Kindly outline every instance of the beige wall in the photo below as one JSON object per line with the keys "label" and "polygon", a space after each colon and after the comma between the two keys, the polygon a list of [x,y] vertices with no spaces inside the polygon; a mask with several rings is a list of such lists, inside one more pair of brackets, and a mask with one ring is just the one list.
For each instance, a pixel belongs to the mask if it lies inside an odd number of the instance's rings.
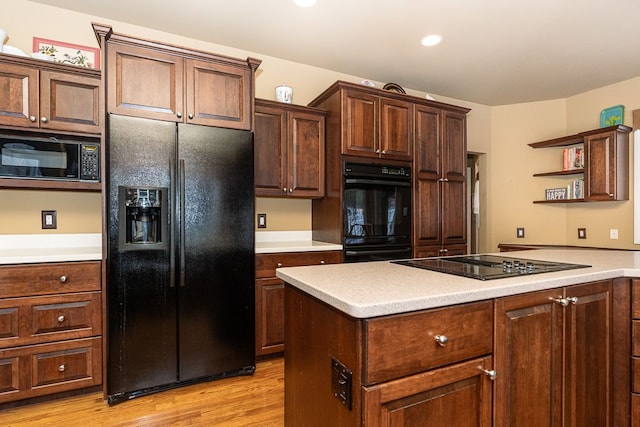
{"label": "beige wall", "polygon": [[[622,103],[626,106],[625,124],[631,123],[631,110],[638,108],[639,100],[633,97],[640,88],[640,77],[566,99],[496,107],[491,107],[431,94],[438,100],[471,108],[468,118],[468,152],[480,154],[482,207],[481,212],[481,252],[495,251],[500,242],[577,244],[628,248],[632,248],[633,202],[590,203],[582,205],[534,205],[531,200],[543,198],[543,189],[560,183],[559,178],[532,178],[533,173],[556,168],[549,166],[560,161],[554,150],[532,150],[527,143],[597,127],[601,108]],[[113,26],[114,31],[241,58],[251,56],[262,60],[256,79],[256,93],[259,98],[274,99],[274,86],[286,83],[294,88],[294,103],[305,105],[337,79],[357,82],[369,76],[352,76],[288,61],[254,52],[248,52],[97,17],[45,6],[24,0],[13,0],[12,7],[3,9],[0,25],[9,33],[9,44],[30,53],[33,36],[93,46],[97,46],[90,23],[97,22]],[[59,233],[100,232],[101,211],[99,195],[87,193],[38,192],[10,190],[0,190],[0,234],[25,233],[40,233],[40,210],[58,209]],[[311,201],[257,198],[255,211],[268,213],[267,230],[309,230],[311,226]],[[608,240],[609,227],[620,230],[620,240]],[[526,227],[526,239],[515,239],[515,227]],[[586,227],[588,239],[577,241],[577,227]],[[423,97],[425,93],[406,88],[408,93]]]}

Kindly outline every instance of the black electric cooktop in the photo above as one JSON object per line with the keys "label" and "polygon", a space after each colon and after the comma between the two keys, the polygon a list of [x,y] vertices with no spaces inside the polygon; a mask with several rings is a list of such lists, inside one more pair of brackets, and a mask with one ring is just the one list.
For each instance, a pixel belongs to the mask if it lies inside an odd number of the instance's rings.
{"label": "black electric cooktop", "polygon": [[392,263],[413,267],[482,280],[486,280],[558,271],[591,267],[590,265],[586,265],[544,261],[491,255],[471,255],[466,256],[443,258],[429,258],[394,261]]}

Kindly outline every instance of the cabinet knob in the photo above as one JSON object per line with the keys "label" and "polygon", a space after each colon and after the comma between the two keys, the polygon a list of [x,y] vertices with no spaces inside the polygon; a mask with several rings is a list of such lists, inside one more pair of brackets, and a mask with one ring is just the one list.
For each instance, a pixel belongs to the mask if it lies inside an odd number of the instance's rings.
{"label": "cabinet knob", "polygon": [[282,263],[278,262],[277,264],[277,268],[278,268],[282,267]]}
{"label": "cabinet knob", "polygon": [[58,366],[58,371],[60,372],[64,372],[66,369],[66,365],[64,364],[62,364]]}
{"label": "cabinet knob", "polygon": [[34,116],[30,116],[29,119],[31,122],[36,122],[36,117]]}
{"label": "cabinet knob", "polygon": [[59,315],[57,319],[57,320],[59,323],[63,323],[65,320],[65,316],[63,315]]}
{"label": "cabinet knob", "polygon": [[292,193],[293,191],[293,189],[291,188],[289,188],[289,193]]}
{"label": "cabinet knob", "polygon": [[177,112],[177,114],[176,114],[178,118],[182,118],[182,113],[181,112]]}
{"label": "cabinet knob", "polygon": [[43,123],[47,123],[48,121],[48,119],[47,118],[43,116],[44,117],[41,117],[40,121]]}
{"label": "cabinet knob", "polygon": [[387,152],[388,151],[384,150],[383,149],[382,154],[386,154]]}
{"label": "cabinet knob", "polygon": [[577,305],[578,301],[578,298],[576,297],[569,297],[565,299],[570,303],[574,305]]}
{"label": "cabinet knob", "polygon": [[570,302],[569,301],[567,298],[554,298],[550,297],[549,299],[552,301],[557,303],[564,307],[568,306]]}
{"label": "cabinet knob", "polygon": [[324,265],[325,263],[324,259],[323,261],[322,259],[320,262],[321,265]]}
{"label": "cabinet knob", "polygon": [[378,148],[375,152],[376,154],[380,154],[381,152],[380,148],[379,150]]}
{"label": "cabinet knob", "polygon": [[494,381],[495,380],[497,376],[497,372],[494,370],[486,370],[482,368],[479,369],[484,373],[484,374],[488,376],[490,380]]}
{"label": "cabinet knob", "polygon": [[283,192],[286,193],[287,192],[287,188],[283,188]]}
{"label": "cabinet knob", "polygon": [[60,276],[59,280],[61,283],[65,283],[67,281],[67,277],[63,275],[64,276]]}
{"label": "cabinet knob", "polygon": [[193,119],[194,117],[194,115],[190,113],[188,116],[189,119]]}
{"label": "cabinet knob", "polygon": [[435,338],[436,343],[442,347],[444,347],[448,342],[448,337],[445,335],[436,335]]}

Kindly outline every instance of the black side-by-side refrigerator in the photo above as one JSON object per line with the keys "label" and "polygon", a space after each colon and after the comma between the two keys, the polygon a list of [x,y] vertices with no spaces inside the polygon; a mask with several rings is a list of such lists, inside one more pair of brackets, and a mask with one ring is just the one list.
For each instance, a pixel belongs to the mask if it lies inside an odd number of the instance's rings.
{"label": "black side-by-side refrigerator", "polygon": [[254,341],[254,227],[253,137],[251,132],[111,115],[108,119],[107,146],[107,227],[108,231],[107,266],[108,341],[107,360],[107,394],[109,403],[113,404],[138,396],[186,384],[234,375],[252,374],[255,370]]}

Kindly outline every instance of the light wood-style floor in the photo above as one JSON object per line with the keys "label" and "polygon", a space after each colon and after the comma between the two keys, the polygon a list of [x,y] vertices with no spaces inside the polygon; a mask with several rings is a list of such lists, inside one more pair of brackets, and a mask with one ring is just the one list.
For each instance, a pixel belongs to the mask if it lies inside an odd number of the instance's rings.
{"label": "light wood-style floor", "polygon": [[255,375],[228,378],[175,389],[133,399],[110,407],[104,400],[101,392],[40,403],[9,409],[0,410],[0,426],[5,427],[27,426],[76,427],[128,427],[143,426],[147,427],[170,426],[277,427],[284,425],[284,358],[276,358],[257,363]]}

